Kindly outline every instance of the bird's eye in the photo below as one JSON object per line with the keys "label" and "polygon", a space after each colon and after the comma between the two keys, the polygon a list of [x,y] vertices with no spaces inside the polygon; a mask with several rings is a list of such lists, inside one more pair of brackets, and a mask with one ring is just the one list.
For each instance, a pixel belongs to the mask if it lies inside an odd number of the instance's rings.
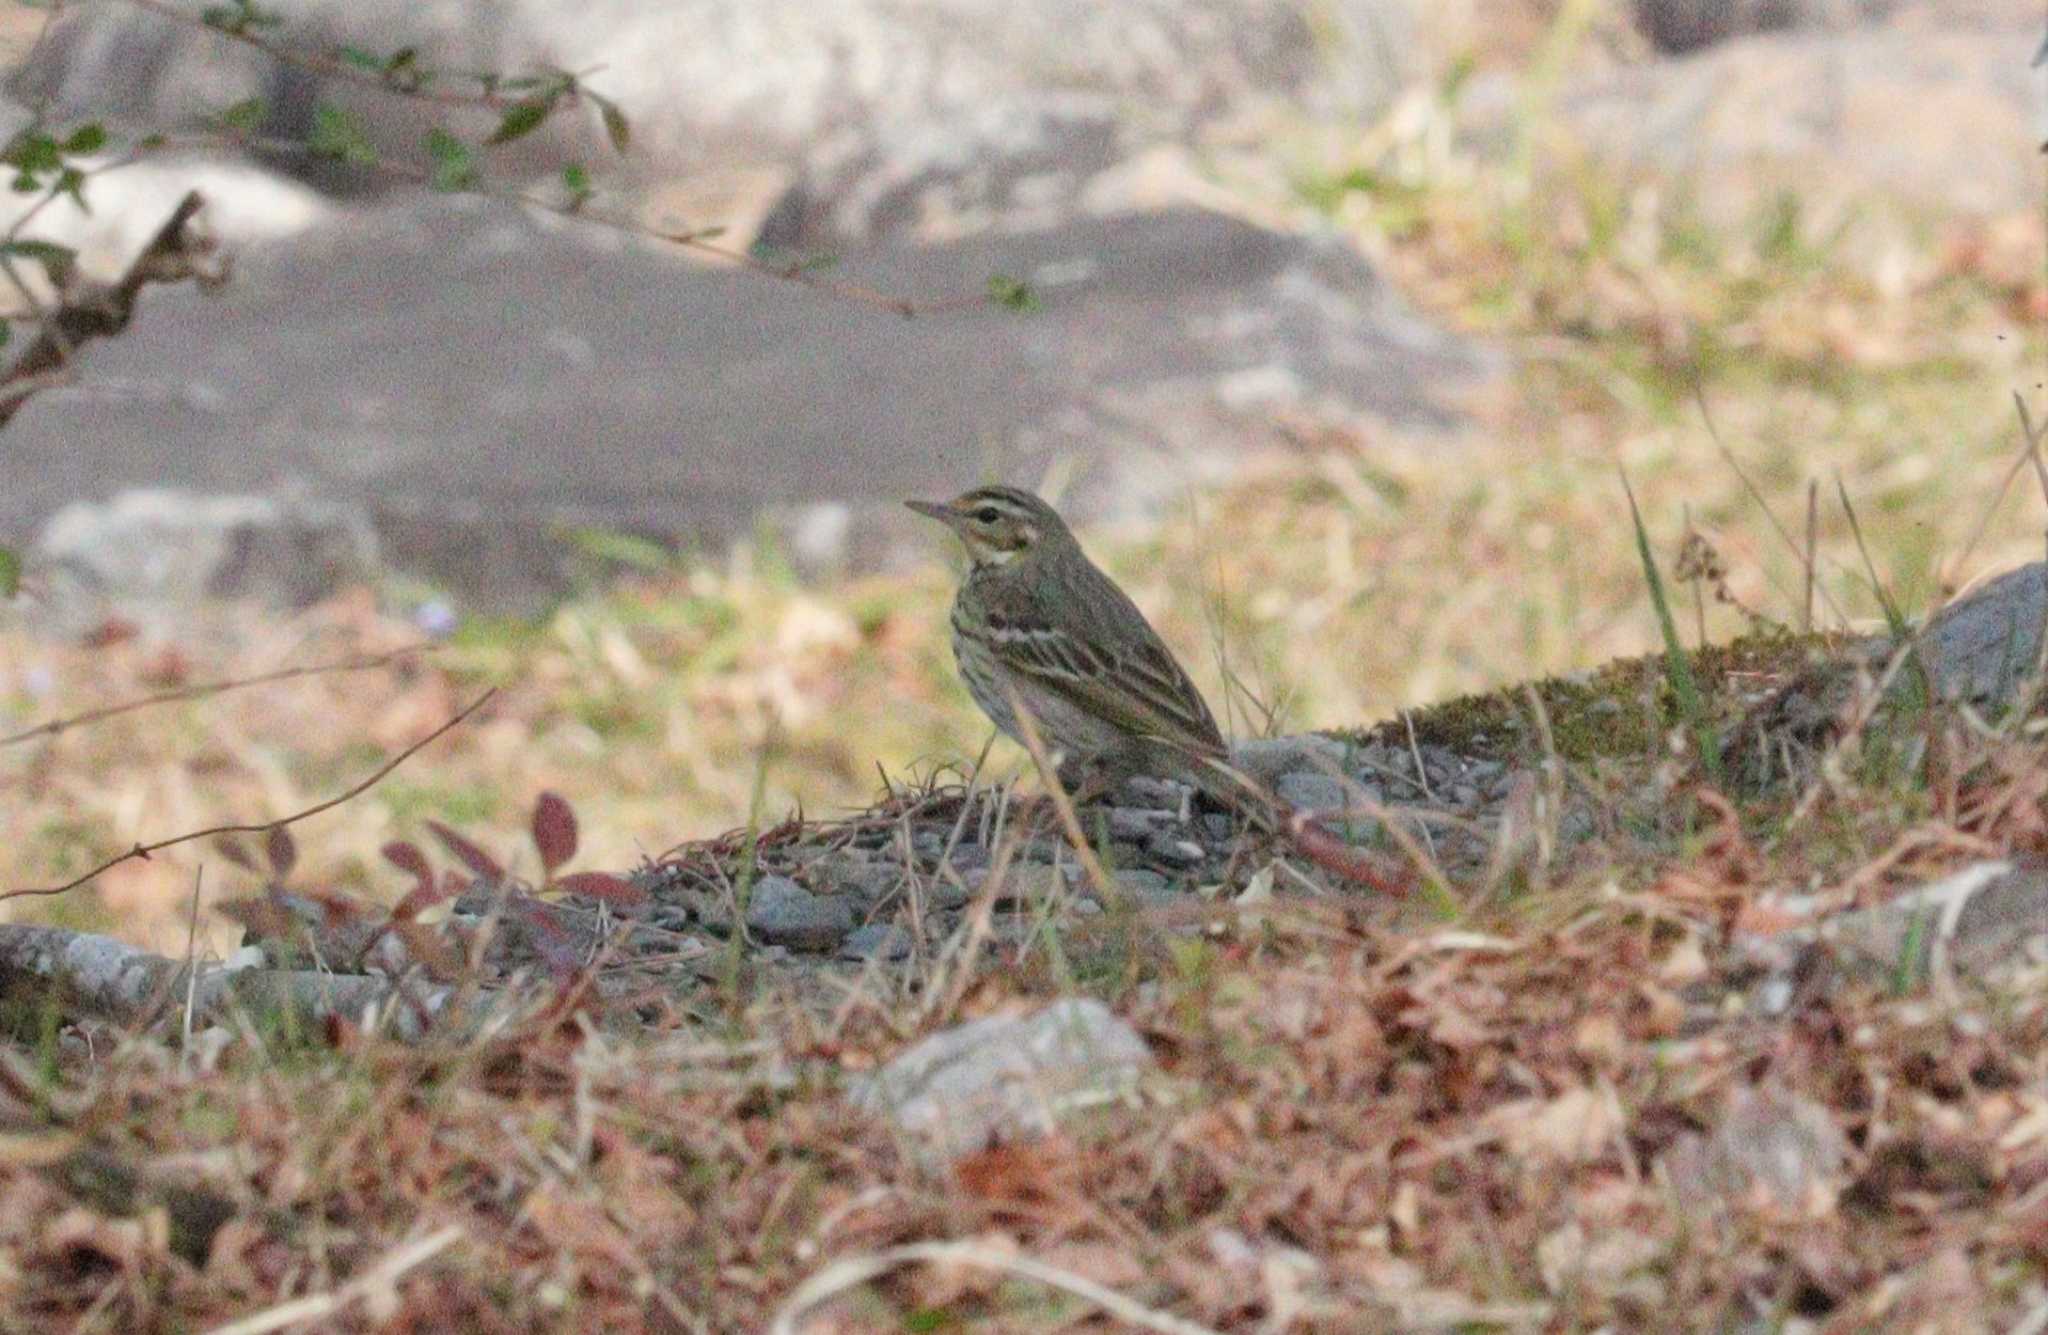
{"label": "bird's eye", "polygon": [[993,506],[983,506],[974,513],[974,519],[979,523],[986,525],[992,525],[1001,518],[1001,513]]}

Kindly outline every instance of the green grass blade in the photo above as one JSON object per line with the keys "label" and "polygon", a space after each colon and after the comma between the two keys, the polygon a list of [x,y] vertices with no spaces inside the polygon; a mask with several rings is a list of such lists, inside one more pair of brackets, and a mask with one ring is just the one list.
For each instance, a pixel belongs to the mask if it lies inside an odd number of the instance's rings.
{"label": "green grass blade", "polygon": [[1667,678],[1682,713],[1694,736],[1705,773],[1717,787],[1722,783],[1722,763],[1719,740],[1692,672],[1690,661],[1683,646],[1663,582],[1652,553],[1648,535],[1625,471],[1621,479],[1628,499],[1638,552],[1665,644]]}

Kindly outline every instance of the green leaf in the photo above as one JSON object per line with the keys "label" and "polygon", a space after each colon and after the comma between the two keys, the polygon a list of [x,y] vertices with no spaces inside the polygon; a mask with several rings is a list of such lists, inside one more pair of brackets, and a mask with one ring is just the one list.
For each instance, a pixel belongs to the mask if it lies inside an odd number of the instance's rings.
{"label": "green leaf", "polygon": [[0,348],[4,348],[11,340],[12,330],[11,321],[4,319],[0,319]]}
{"label": "green leaf", "polygon": [[0,546],[0,598],[12,598],[19,592],[22,570],[22,560],[18,552],[12,547]]}
{"label": "green leaf", "polygon": [[344,108],[324,102],[316,105],[307,147],[311,153],[357,166],[374,166],[378,160],[378,154],[356,117]]}
{"label": "green leaf", "polygon": [[1009,275],[995,274],[988,279],[988,289],[990,300],[1000,307],[1011,311],[1028,312],[1041,310],[1041,304],[1034,290],[1024,281]]}
{"label": "green leaf", "polygon": [[1722,762],[1719,739],[1692,672],[1691,661],[1685,651],[1633,492],[1624,472],[1622,478],[1631,513],[1639,557],[1659,621],[1666,652],[1666,676],[1681,713],[1693,733],[1703,769],[1716,788],[1722,783]]}
{"label": "green leaf", "polygon": [[0,242],[0,256],[25,259],[36,263],[42,267],[52,284],[61,287],[67,283],[75,267],[77,254],[72,248],[48,241],[32,239],[15,239]]}
{"label": "green leaf", "polygon": [[103,148],[107,142],[108,136],[104,126],[96,121],[80,127],[63,143],[63,152],[70,154],[90,154]]}
{"label": "green leaf", "polygon": [[87,178],[83,172],[75,168],[67,166],[62,170],[53,188],[59,193],[69,195],[83,212],[90,214],[91,210],[87,204],[83,194],[83,186]]}
{"label": "green leaf", "polygon": [[628,120],[617,104],[611,100],[593,93],[588,93],[589,98],[598,105],[608,139],[616,152],[623,155],[629,150],[631,139],[631,130]]}
{"label": "green leaf", "polygon": [[259,97],[252,97],[234,104],[221,113],[218,118],[220,124],[228,130],[241,133],[250,133],[260,128],[268,117],[268,108],[265,100]]}
{"label": "green leaf", "polygon": [[430,184],[434,189],[444,191],[459,191],[473,188],[478,183],[479,176],[471,149],[449,132],[437,127],[429,132],[426,141],[426,149],[434,164]]}
{"label": "green leaf", "polygon": [[59,169],[63,163],[58,143],[49,135],[40,131],[24,130],[13,137],[0,152],[0,161],[15,167],[25,176]]}
{"label": "green leaf", "polygon": [[503,114],[499,124],[487,142],[494,145],[510,142],[529,134],[544,122],[552,109],[552,103],[545,99],[525,99],[510,105]]}
{"label": "green leaf", "polygon": [[571,212],[580,209],[595,193],[587,170],[581,163],[570,163],[563,168],[562,177],[563,184],[570,197],[566,206]]}
{"label": "green leaf", "polygon": [[252,28],[276,26],[282,21],[276,16],[264,13],[250,0],[235,0],[230,4],[210,6],[201,13],[202,23],[238,36]]}
{"label": "green leaf", "polygon": [[357,68],[372,72],[381,72],[385,69],[386,61],[384,57],[360,47],[347,45],[340,48],[339,53],[341,59],[346,63]]}

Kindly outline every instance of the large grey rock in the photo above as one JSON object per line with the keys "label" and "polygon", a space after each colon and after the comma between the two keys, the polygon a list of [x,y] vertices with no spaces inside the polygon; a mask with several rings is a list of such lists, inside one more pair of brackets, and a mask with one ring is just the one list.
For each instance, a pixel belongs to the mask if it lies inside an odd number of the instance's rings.
{"label": "large grey rock", "polygon": [[2014,26],[2040,18],[2040,7],[2031,0],[1634,0],[1633,9],[1639,29],[1661,51],[1684,54],[1734,37],[1797,29],[1837,30],[1889,22],[1921,28],[1932,25],[1947,28]]}
{"label": "large grey rock", "polygon": [[1153,1060],[1141,1036],[1097,1000],[1070,997],[1025,1017],[989,1016],[934,1034],[903,1052],[877,1071],[854,1079],[850,1091],[856,1105],[889,1118],[899,1129],[945,1159],[976,1152],[994,1140],[1046,1134],[1075,1112],[1127,1098]]}
{"label": "large grey rock", "polygon": [[592,526],[716,544],[750,535],[763,508],[778,508],[784,533],[813,533],[812,565],[870,564],[932,552],[932,538],[899,505],[903,497],[951,493],[989,470],[1034,485],[1058,462],[1077,467],[1062,506],[1083,522],[1162,507],[1278,437],[1281,413],[1339,424],[1385,419],[1416,428],[1454,424],[1454,398],[1496,362],[1414,316],[1361,259],[1334,242],[1300,240],[1196,210],[1095,220],[1042,232],[848,256],[833,276],[917,299],[978,292],[998,272],[1035,281],[1044,309],[1021,315],[978,304],[911,319],[756,275],[702,269],[604,230],[472,199],[439,198],[357,214],[284,245],[247,247],[222,293],[152,290],[126,335],[91,349],[81,383],[31,400],[0,443],[0,541],[19,541],[62,505],[147,485],[244,496],[291,487],[368,512],[392,566],[426,575],[479,603],[527,604],[567,584],[561,530]]}
{"label": "large grey rock", "polygon": [[1830,33],[1779,33],[1728,42],[1692,57],[1630,67],[1576,90],[1559,102],[1562,120],[1603,157],[1662,177],[1689,177],[1709,217],[1740,222],[1780,191],[1792,191],[1812,213],[1828,216],[1842,200],[1878,192],[1951,215],[2038,208],[2041,80],[2027,63],[2041,39],[2038,14],[2023,26],[1984,30],[1883,28]]}
{"label": "large grey rock", "polygon": [[[1410,0],[848,0],[696,0],[667,4],[606,0],[567,6],[552,0],[506,0],[487,6],[452,0],[265,0],[262,10],[283,20],[266,38],[320,50],[347,43],[381,53],[414,47],[423,66],[448,70],[592,70],[590,85],[616,99],[634,123],[640,169],[656,178],[746,159],[795,160],[809,145],[846,126],[926,123],[1000,104],[1021,93],[1050,90],[1106,95],[1125,118],[1171,135],[1262,97],[1284,97],[1313,107],[1370,110],[1400,85],[1405,69]],[[259,52],[194,26],[173,24],[117,0],[78,0],[64,7],[43,50],[14,86],[24,102],[51,100],[58,115],[111,114],[174,129],[250,96],[267,98],[275,135],[302,135],[320,99],[353,105],[385,152],[416,155],[436,109],[272,62]],[[567,158],[611,162],[594,115],[579,113],[492,157],[505,167],[555,170]],[[456,118],[470,129],[486,129],[490,117]]]}
{"label": "large grey rock", "polygon": [[1943,696],[1983,705],[2004,704],[2020,681],[2033,673],[2042,647],[2044,608],[2048,608],[2048,565],[2037,562],[2011,570],[1985,583],[1936,615],[1920,635],[1920,647]]}
{"label": "large grey rock", "polygon": [[377,541],[365,516],[349,505],[302,497],[200,496],[155,489],[123,491],[106,503],[75,502],[58,510],[38,535],[30,558],[42,584],[41,611],[67,632],[86,629],[114,617],[153,627],[173,620],[184,610],[207,599],[248,599],[285,609],[303,607],[348,584],[370,580],[379,572]]}
{"label": "large grey rock", "polygon": [[1764,1211],[1794,1218],[1827,1209],[1843,1182],[1850,1147],[1828,1109],[1797,1093],[1763,1085],[1732,1090],[1721,1118],[1707,1135],[1687,1134],[1673,1148],[1666,1163],[1680,1200],[1689,1213],[1709,1215],[1717,1208]]}
{"label": "large grey rock", "polygon": [[775,251],[801,252],[900,237],[958,237],[994,227],[1016,230],[1066,221],[1090,183],[1123,163],[1143,136],[1119,115],[1115,100],[1101,95],[1056,92],[1010,99],[914,125],[851,128],[829,136],[807,154],[802,174],[767,215],[756,233],[756,243]]}

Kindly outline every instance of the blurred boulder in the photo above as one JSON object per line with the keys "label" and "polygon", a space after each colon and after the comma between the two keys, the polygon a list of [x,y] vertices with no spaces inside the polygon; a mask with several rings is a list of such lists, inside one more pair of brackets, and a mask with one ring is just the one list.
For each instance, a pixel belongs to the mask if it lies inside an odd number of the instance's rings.
{"label": "blurred boulder", "polygon": [[1808,213],[1826,213],[1834,203],[1876,193],[1952,214],[1988,214],[2038,209],[2041,79],[2027,64],[2040,41],[2038,16],[2024,27],[1970,28],[1890,26],[1829,33],[1785,32],[1727,43],[1685,60],[1652,62],[1615,71],[1561,99],[1561,120],[1587,146],[1612,162],[1662,178],[1685,178],[1708,217],[1725,224],[1750,221],[1758,205],[1780,194],[1797,199]]}
{"label": "blurred boulder", "polygon": [[2041,7],[2032,0],[1633,0],[1636,25],[1657,50],[1671,54],[1686,54],[1733,38],[1791,30],[1841,30],[1889,23],[1923,30],[1933,28],[2009,27],[2039,20]]}
{"label": "blurred boulder", "polygon": [[[950,493],[993,470],[1028,485],[1070,469],[1063,505],[1080,520],[1154,512],[1292,431],[1388,422],[1426,430],[1456,424],[1458,396],[1499,368],[1497,358],[1414,315],[1359,256],[1338,242],[1286,236],[1195,210],[1084,220],[1042,231],[850,254],[825,276],[918,300],[965,297],[965,304],[914,317],[751,273],[707,270],[603,228],[469,198],[436,197],[352,212],[287,244],[247,246],[223,292],[154,291],[125,335],[92,348],[80,384],[41,393],[9,425],[10,486],[0,496],[0,541],[20,541],[62,506],[144,486],[237,497],[297,490],[368,514],[391,566],[427,576],[477,604],[528,606],[567,587],[565,533],[594,528],[712,544],[751,539],[764,511],[785,517],[787,545],[813,569],[875,565],[932,548],[900,499]],[[1009,313],[980,299],[998,273],[1033,283],[1042,309]]]}
{"label": "blurred boulder", "polygon": [[[1283,98],[1313,109],[1369,111],[1382,104],[1405,75],[1411,0],[1128,0],[1111,6],[1084,0],[699,0],[662,6],[630,0],[516,0],[483,7],[451,0],[266,0],[261,10],[282,20],[264,38],[317,51],[347,44],[377,53],[416,48],[421,67],[449,70],[594,70],[590,85],[618,101],[635,128],[635,157],[647,179],[660,180],[753,158],[793,164],[820,141],[849,127],[935,124],[1042,92],[1101,97],[1140,134],[1176,136],[1263,98]],[[269,134],[303,138],[318,101],[336,101],[357,111],[381,152],[416,158],[439,109],[277,62],[214,31],[170,22],[117,0],[77,0],[63,8],[34,64],[16,75],[14,95],[29,103],[51,102],[57,116],[104,115],[165,129],[194,124],[245,98],[262,97],[270,110]],[[493,173],[552,173],[572,159],[610,168],[615,161],[594,113],[556,117],[541,132],[490,154]],[[480,111],[453,117],[467,131],[487,131],[494,117]]]}
{"label": "blurred boulder", "polygon": [[73,502],[52,516],[35,540],[31,560],[41,584],[39,619],[65,633],[80,633],[114,618],[150,628],[175,619],[181,610],[208,599],[248,599],[283,609],[301,608],[347,585],[372,579],[378,571],[377,541],[364,514],[351,506],[305,497],[194,495],[159,489],[121,491],[106,502]]}
{"label": "blurred boulder", "polygon": [[889,1119],[895,1127],[943,1160],[978,1152],[997,1139],[1013,1141],[1048,1134],[1084,1112],[1128,1099],[1153,1060],[1142,1036],[1093,998],[1066,998],[1026,1016],[989,1015],[934,1034],[901,1052],[883,1067],[850,1082],[854,1104]]}

